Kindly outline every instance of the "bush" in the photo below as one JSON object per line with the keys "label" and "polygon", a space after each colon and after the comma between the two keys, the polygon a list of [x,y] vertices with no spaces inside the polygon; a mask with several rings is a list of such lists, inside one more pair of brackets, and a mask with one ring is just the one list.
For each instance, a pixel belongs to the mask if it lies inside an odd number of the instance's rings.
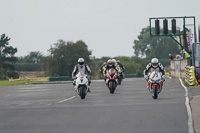
{"label": "bush", "polygon": [[159,59],[159,61],[164,67],[168,67],[170,65],[170,61],[167,59]]}
{"label": "bush", "polygon": [[42,68],[41,64],[31,63],[16,63],[15,66],[16,71],[41,71],[42,69]]}
{"label": "bush", "polygon": [[7,76],[10,78],[16,79],[19,78],[19,73],[15,71],[9,71],[11,72],[7,72]]}
{"label": "bush", "polygon": [[136,70],[136,73],[137,77],[143,77],[143,72],[139,70]]}

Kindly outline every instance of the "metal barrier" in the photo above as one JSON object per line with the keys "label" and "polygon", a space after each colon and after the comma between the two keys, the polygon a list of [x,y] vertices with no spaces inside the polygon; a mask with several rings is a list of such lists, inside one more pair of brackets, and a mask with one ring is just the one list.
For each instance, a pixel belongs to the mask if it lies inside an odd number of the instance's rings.
{"label": "metal barrier", "polygon": [[49,77],[49,81],[67,81],[71,80],[69,76],[58,76],[54,77]]}
{"label": "metal barrier", "polygon": [[126,78],[130,78],[137,77],[137,75],[135,74],[124,74],[125,79]]}
{"label": "metal barrier", "polygon": [[193,43],[193,66],[198,67],[200,67],[200,43]]}
{"label": "metal barrier", "polygon": [[200,67],[196,67],[195,70],[196,79],[199,85],[200,85]]}
{"label": "metal barrier", "polygon": [[186,81],[188,85],[193,86],[199,85],[198,84],[195,77],[195,67],[193,66],[186,66],[185,69],[185,77],[184,75],[185,81]]}

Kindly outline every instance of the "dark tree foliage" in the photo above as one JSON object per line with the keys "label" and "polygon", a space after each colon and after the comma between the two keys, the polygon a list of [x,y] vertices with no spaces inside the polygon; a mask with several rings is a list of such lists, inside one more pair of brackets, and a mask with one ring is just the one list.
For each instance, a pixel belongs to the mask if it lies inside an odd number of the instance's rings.
{"label": "dark tree foliage", "polygon": [[125,69],[125,74],[136,74],[139,78],[142,74],[143,76],[143,71],[145,68],[148,62],[149,61],[143,58],[140,58],[135,56],[129,57],[123,56],[119,56],[121,57],[116,57],[117,61],[118,60],[124,65]]}
{"label": "dark tree foliage", "polygon": [[66,42],[63,40],[58,40],[58,42],[56,43],[49,49],[50,55],[46,57],[42,60],[43,67],[46,72],[51,76],[71,76],[71,74],[75,65],[76,65],[79,58],[84,58],[86,64],[90,64],[90,60],[89,56],[91,55],[92,51],[89,51],[87,46],[83,41],[71,42]]}
{"label": "dark tree foliage", "polygon": [[26,71],[30,71],[28,72],[35,71],[42,71],[42,67],[40,63],[15,63],[15,67],[16,71],[20,72],[24,71],[22,72]]}
{"label": "dark tree foliage", "polygon": [[33,52],[29,52],[29,54],[25,56],[18,57],[18,63],[36,63],[34,64],[40,63],[41,59],[44,57],[42,53],[39,51],[31,51]]}
{"label": "dark tree foliage", "polygon": [[38,51],[32,51],[34,52],[29,52],[29,54],[25,56],[18,57],[18,61],[16,62],[15,67],[17,71],[42,71],[42,68],[41,61],[44,57],[42,53]]}
{"label": "dark tree foliage", "polygon": [[9,46],[9,42],[10,38],[4,34],[2,34],[0,40],[0,77],[1,79],[5,79],[8,75],[8,77],[12,77],[12,75],[16,75],[17,74],[13,74],[15,69],[14,68],[14,64],[17,60],[18,59],[14,56],[17,51],[17,48],[13,48],[12,46]]}
{"label": "dark tree foliage", "polygon": [[150,29],[148,26],[147,28],[143,28],[139,35],[137,40],[134,40],[134,47],[133,45],[134,52],[136,56],[143,56],[150,59],[155,57],[159,59],[167,59],[169,53],[175,54],[179,54],[180,50],[178,45],[174,40],[169,37],[150,37]]}

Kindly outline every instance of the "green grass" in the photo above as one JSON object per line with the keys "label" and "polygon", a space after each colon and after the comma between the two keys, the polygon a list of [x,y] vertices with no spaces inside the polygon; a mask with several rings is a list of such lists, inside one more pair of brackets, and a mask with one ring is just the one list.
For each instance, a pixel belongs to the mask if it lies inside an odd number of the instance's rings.
{"label": "green grass", "polygon": [[27,78],[13,79],[8,80],[0,81],[0,86],[4,86],[15,85],[21,85],[32,84],[38,82],[48,82],[49,81],[49,77],[42,77],[38,78]]}

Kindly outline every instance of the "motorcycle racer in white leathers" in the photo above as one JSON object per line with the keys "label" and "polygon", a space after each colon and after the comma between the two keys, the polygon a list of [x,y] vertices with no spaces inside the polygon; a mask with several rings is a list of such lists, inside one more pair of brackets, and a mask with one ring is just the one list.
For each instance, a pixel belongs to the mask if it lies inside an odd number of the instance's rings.
{"label": "motorcycle racer in white leathers", "polygon": [[83,72],[83,73],[87,72],[88,76],[87,75],[88,81],[88,86],[89,84],[88,88],[88,92],[90,92],[90,85],[91,81],[89,76],[91,75],[91,71],[90,67],[86,64],[84,63],[84,59],[83,58],[79,58],[78,61],[78,65],[77,63],[74,67],[74,69],[72,73],[72,77],[74,80],[73,85],[75,85],[76,78],[76,74],[79,72]]}
{"label": "motorcycle racer in white leathers", "polygon": [[149,63],[146,67],[144,71],[144,77],[148,82],[149,77],[148,76],[149,71],[150,73],[154,71],[157,71],[162,73],[162,79],[164,83],[165,79],[165,70],[162,64],[160,63],[159,62],[157,58],[153,58],[151,61],[151,63]]}

